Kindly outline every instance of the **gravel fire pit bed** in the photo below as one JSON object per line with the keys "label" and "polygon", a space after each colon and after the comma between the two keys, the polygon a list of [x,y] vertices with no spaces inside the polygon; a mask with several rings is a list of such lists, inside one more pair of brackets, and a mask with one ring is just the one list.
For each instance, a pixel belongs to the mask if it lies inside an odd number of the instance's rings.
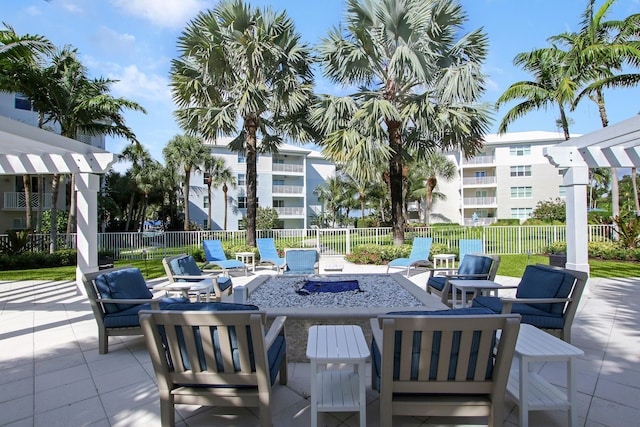
{"label": "gravel fire pit bed", "polygon": [[[269,319],[282,314],[287,316],[285,331],[287,339],[287,356],[289,361],[300,362],[308,362],[306,355],[306,343],[309,326],[321,324],[353,324],[361,326],[368,343],[371,339],[369,319],[390,311],[413,310],[438,310],[447,308],[439,299],[427,293],[402,275],[398,274],[342,274],[303,276],[258,276],[246,285],[250,293],[246,303],[254,304],[267,311]],[[308,280],[335,281],[344,281],[357,280],[361,291],[351,291],[331,293],[322,292],[303,295],[296,293]],[[233,301],[233,296],[223,298],[228,301]]]}

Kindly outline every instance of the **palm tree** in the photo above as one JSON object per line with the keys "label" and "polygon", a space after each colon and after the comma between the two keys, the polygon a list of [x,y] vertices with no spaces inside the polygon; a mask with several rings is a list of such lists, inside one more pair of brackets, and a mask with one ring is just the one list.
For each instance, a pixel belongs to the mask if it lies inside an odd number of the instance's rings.
{"label": "palm tree", "polygon": [[189,201],[191,171],[199,170],[205,158],[210,155],[209,149],[203,144],[201,140],[195,137],[187,135],[175,135],[168,143],[163,150],[163,155],[167,164],[168,165],[177,169],[180,168],[184,171],[184,184],[183,188],[184,204],[184,231],[190,230]]}
{"label": "palm tree", "polygon": [[212,217],[211,213],[212,205],[212,187],[216,188],[222,185],[227,188],[223,188],[225,205],[224,210],[224,230],[226,230],[227,224],[227,190],[228,192],[227,182],[235,186],[235,180],[232,170],[226,166],[224,158],[216,156],[210,155],[204,158],[203,167],[203,171],[205,174],[205,181],[207,186],[208,202],[208,221],[209,229],[212,229]]}
{"label": "palm tree", "polygon": [[[38,35],[18,35],[12,27],[5,23],[4,28],[0,30],[0,90],[11,92],[23,92],[25,79],[20,77],[28,70],[41,70],[43,61],[43,55],[50,53],[53,47],[47,39]],[[33,220],[31,175],[24,174],[23,179],[25,198],[26,229],[33,229]],[[39,200],[39,218],[41,218],[42,196]],[[37,187],[42,191],[42,184]]]}
{"label": "palm tree", "polygon": [[[284,135],[306,140],[310,139],[304,117],[312,98],[311,52],[309,48],[301,43],[293,22],[285,13],[274,13],[270,8],[256,9],[238,0],[226,0],[217,4],[213,11],[203,11],[187,25],[178,42],[180,57],[172,62],[171,84],[175,101],[179,108],[176,113],[179,124],[187,131],[213,140],[220,135],[232,135],[236,137],[229,146],[236,151],[244,152],[246,161],[247,195],[246,245],[255,246],[257,202],[257,181],[256,162],[258,149],[264,152],[275,152]],[[257,145],[258,135],[261,135],[261,147]]]}
{"label": "palm tree", "polygon": [[481,148],[483,136],[488,131],[489,109],[478,102],[484,90],[484,77],[480,68],[487,52],[487,37],[480,29],[461,35],[466,16],[457,1],[437,0],[426,2],[422,0],[349,0],[344,24],[332,30],[320,43],[319,52],[326,76],[336,84],[361,88],[349,97],[322,96],[311,116],[314,124],[325,136],[321,143],[324,153],[338,164],[387,164],[390,186],[394,244],[404,244],[403,199],[403,167],[410,153],[421,159],[429,149],[440,146],[443,150],[460,148],[469,157]]}
{"label": "palm tree", "polygon": [[[637,68],[640,64],[640,14],[633,14],[622,20],[605,21],[610,8],[617,0],[606,0],[596,12],[594,5],[595,0],[588,0],[587,7],[582,17],[581,26],[578,32],[561,34],[549,39],[566,47],[567,53],[564,60],[568,67],[567,74],[574,77],[580,82],[582,90],[573,101],[573,109],[583,98],[588,98],[597,104],[602,126],[608,126],[603,88],[623,88],[637,86],[640,82],[640,73],[623,73],[623,66],[628,65]],[[619,188],[616,168],[611,168],[612,213],[614,217],[619,215]],[[636,186],[635,179],[632,184]],[[634,189],[637,195],[637,187]]]}
{"label": "palm tree", "polygon": [[566,55],[562,50],[553,47],[535,50],[531,52],[518,54],[514,59],[514,64],[533,74],[535,80],[515,82],[496,100],[496,109],[508,102],[519,99],[523,99],[523,101],[511,108],[504,116],[498,128],[500,134],[506,133],[509,125],[514,121],[532,111],[553,106],[558,108],[560,116],[559,123],[563,131],[565,140],[570,139],[569,122],[566,113],[574,99],[577,86],[577,80],[568,74],[562,58]]}
{"label": "palm tree", "polygon": [[132,163],[131,167],[128,171],[132,179],[131,182],[136,187],[130,189],[129,203],[127,209],[127,218],[124,230],[129,231],[133,218],[135,197],[136,193],[139,189],[139,185],[138,185],[146,165],[152,162],[152,158],[150,152],[140,145],[131,144],[125,147],[119,157],[119,161],[127,161]]}
{"label": "palm tree", "polygon": [[341,205],[341,201],[343,192],[343,188],[342,179],[337,176],[332,176],[327,179],[325,183],[317,186],[313,191],[313,192],[324,205],[324,207],[330,211],[332,215],[332,227],[335,228],[336,222]]}
{"label": "palm tree", "polygon": [[432,205],[433,207],[434,196],[440,199],[446,198],[445,194],[436,196],[435,189],[438,183],[438,177],[447,182],[451,181],[456,175],[458,171],[456,165],[443,154],[436,152],[431,152],[420,165],[420,169],[427,178],[425,185],[426,192],[425,199],[424,221],[428,226]]}
{"label": "palm tree", "polygon": [[134,178],[143,196],[142,206],[140,212],[139,230],[140,232],[144,231],[144,226],[146,219],[146,213],[149,202],[149,196],[157,186],[161,179],[164,172],[162,165],[158,161],[152,160],[144,165],[144,166]]}

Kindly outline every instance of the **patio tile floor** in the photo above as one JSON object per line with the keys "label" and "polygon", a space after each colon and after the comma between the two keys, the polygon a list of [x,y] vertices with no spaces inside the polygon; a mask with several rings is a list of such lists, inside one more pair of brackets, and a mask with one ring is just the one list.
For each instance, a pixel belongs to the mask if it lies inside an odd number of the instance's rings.
{"label": "patio tile floor", "polygon": [[[111,337],[108,355],[98,355],[96,325],[86,298],[77,293],[74,281],[17,281],[0,283],[0,426],[142,426],[159,425],[159,403],[153,370],[141,337]],[[640,426],[640,314],[640,279],[589,279],[590,292],[583,297],[573,328],[573,343],[586,352],[578,362],[578,412],[580,426]],[[288,386],[275,385],[272,404],[274,426],[306,426],[310,424],[310,371],[308,363],[290,363]],[[258,426],[257,410],[240,408],[213,408],[178,405],[176,419],[178,427],[193,427],[214,425],[235,426]],[[395,416],[394,426],[418,426],[483,424],[483,419],[460,419],[407,417]],[[531,411],[529,419],[531,426],[565,426],[567,421],[565,411]],[[359,426],[357,413],[320,413],[319,426]],[[378,393],[370,389],[370,369],[367,369],[367,426],[379,426]],[[566,386],[561,364],[546,363],[536,366],[541,375],[561,388]],[[384,272],[386,267],[358,266],[344,262],[344,273]],[[518,425],[518,407],[507,399],[505,426]],[[248,277],[234,276],[234,284],[244,284],[256,274],[276,274],[268,268],[259,268]],[[428,274],[414,272],[410,279],[424,289]],[[518,283],[519,278],[499,277],[495,280],[504,284]],[[336,264],[336,259],[321,260],[321,266]]]}

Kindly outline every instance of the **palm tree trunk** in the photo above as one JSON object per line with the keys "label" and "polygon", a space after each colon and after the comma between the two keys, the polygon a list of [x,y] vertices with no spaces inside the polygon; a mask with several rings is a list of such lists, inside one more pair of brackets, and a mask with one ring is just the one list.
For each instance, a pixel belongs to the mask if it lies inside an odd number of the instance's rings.
{"label": "palm tree trunk", "polygon": [[636,215],[640,214],[640,202],[638,193],[637,180],[637,171],[635,167],[631,169],[632,181],[634,196],[635,207]]}
{"label": "palm tree trunk", "polygon": [[257,188],[256,184],[257,180],[257,160],[256,156],[257,142],[256,136],[258,124],[256,118],[245,119],[245,128],[247,132],[245,154],[246,159],[247,191],[247,204],[246,227],[246,245],[256,247],[256,225],[257,203]]}
{"label": "palm tree trunk", "polygon": [[135,191],[132,190],[128,207],[127,218],[125,225],[125,231],[129,231],[130,230],[130,226],[133,214],[133,210],[135,195]]}
{"label": "palm tree trunk", "polygon": [[224,183],[222,188],[224,196],[224,219],[223,228],[226,232],[227,227],[227,223],[228,205],[228,186]]}
{"label": "palm tree trunk", "polygon": [[27,174],[28,175],[23,175],[23,181],[25,200],[25,209],[26,229],[31,230],[33,229],[32,218],[33,214],[32,203],[32,197],[31,176]]}
{"label": "palm tree trunk", "polygon": [[207,222],[209,230],[212,230],[211,218],[212,204],[211,180],[211,178],[210,177],[207,183],[208,191],[208,222]]}
{"label": "palm tree trunk", "polygon": [[50,227],[50,253],[53,254],[57,249],[57,208],[59,192],[60,182],[61,176],[58,174],[54,174],[52,180],[52,203],[50,219],[51,222]]}
{"label": "palm tree trunk", "polygon": [[43,179],[42,175],[38,175],[38,208],[37,213],[36,230],[40,233],[42,229],[42,219],[44,200],[44,184],[45,180]]}
{"label": "palm tree trunk", "polygon": [[68,219],[66,231],[67,241],[67,248],[71,248],[70,235],[74,232],[75,228],[76,216],[76,203],[75,180],[75,174],[71,174],[70,193],[70,199]]}
{"label": "palm tree trunk", "polygon": [[365,195],[362,193],[360,193],[360,198],[361,214],[361,218],[364,225],[365,215]]}
{"label": "palm tree trunk", "polygon": [[403,192],[402,144],[400,132],[399,130],[401,123],[397,122],[387,122],[387,126],[389,134],[389,142],[392,154],[389,163],[390,190],[391,196],[392,229],[393,235],[394,245],[399,246],[404,244],[404,232],[403,209]]}
{"label": "palm tree trunk", "polygon": [[189,202],[190,178],[190,168],[185,167],[185,179],[183,193],[184,191],[184,211],[185,215],[183,229],[184,231],[188,231],[190,225]]}
{"label": "palm tree trunk", "polygon": [[[611,198],[612,216],[615,217],[619,216],[620,212],[619,195],[619,183],[617,173],[617,168],[612,167],[610,171],[611,173]],[[604,96],[601,90],[596,90],[596,104],[597,102],[600,117],[603,128],[608,126],[608,118],[605,106]]]}

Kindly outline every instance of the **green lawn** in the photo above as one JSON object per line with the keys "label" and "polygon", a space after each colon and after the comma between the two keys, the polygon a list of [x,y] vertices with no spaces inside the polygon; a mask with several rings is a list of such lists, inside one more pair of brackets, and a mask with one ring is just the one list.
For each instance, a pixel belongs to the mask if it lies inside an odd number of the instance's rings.
{"label": "green lawn", "polygon": [[[5,280],[73,280],[75,276],[76,266],[67,266],[69,267],[47,268],[41,269],[0,271],[0,281]],[[612,261],[590,260],[591,277],[618,277],[623,278],[640,277],[640,263]],[[524,255],[502,255],[498,275],[514,277],[521,277],[527,264],[548,264],[548,257],[534,255],[530,256]],[[124,261],[116,262],[116,266],[129,265],[140,268],[145,277],[149,279],[161,277],[165,275],[161,260],[141,261]]]}

